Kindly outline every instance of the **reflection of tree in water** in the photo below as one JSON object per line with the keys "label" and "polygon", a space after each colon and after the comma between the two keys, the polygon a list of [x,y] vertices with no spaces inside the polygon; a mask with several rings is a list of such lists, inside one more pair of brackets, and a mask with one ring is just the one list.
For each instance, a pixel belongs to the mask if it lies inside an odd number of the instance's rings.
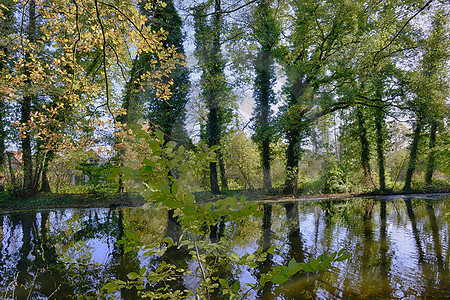
{"label": "reflection of tree in water", "polygon": [[380,269],[381,283],[380,281],[381,286],[385,291],[386,296],[391,296],[391,290],[389,276],[390,266],[391,262],[388,253],[389,247],[387,237],[387,219],[386,200],[383,199],[379,201],[380,205],[380,240],[379,244],[380,260]]}
{"label": "reflection of tree in water", "polygon": [[374,284],[373,279],[371,272],[372,267],[371,263],[371,259],[373,247],[373,230],[372,219],[374,204],[373,202],[370,202],[365,205],[365,211],[363,217],[363,250],[361,263],[362,275],[362,279],[363,291],[364,295],[368,295],[364,291],[373,284]]}
{"label": "reflection of tree in water", "polygon": [[303,244],[301,235],[300,231],[299,220],[299,214],[298,207],[297,203],[288,203],[284,205],[286,212],[286,219],[290,226],[288,228],[288,235],[289,255],[289,259],[295,258],[297,262],[302,262],[306,259],[303,250]]}
{"label": "reflection of tree in water", "polygon": [[[419,257],[418,262],[422,270],[422,276],[425,280],[426,284],[425,289],[421,296],[426,298],[435,299],[446,299],[450,298],[450,293],[449,266],[445,263],[442,252],[442,246],[440,240],[440,232],[434,207],[436,203],[429,200],[415,200],[413,204],[411,199],[404,199],[411,225],[417,250]],[[412,205],[420,213],[425,210],[427,218],[430,221],[424,226],[419,225]],[[429,238],[428,229],[431,231],[431,238],[433,246],[428,248],[427,241]],[[429,254],[427,249],[433,249],[434,253]],[[425,230],[421,231],[417,228],[423,228]],[[423,246],[422,241],[425,241]]]}
{"label": "reflection of tree in water", "polygon": [[[271,246],[271,240],[273,233],[271,229],[272,223],[272,204],[263,204],[262,234],[260,242],[263,251],[267,251]],[[266,260],[258,263],[258,268],[254,271],[259,281],[259,274],[264,274],[268,272],[272,269],[273,265],[273,254],[268,254]],[[274,299],[272,290],[274,285],[269,281],[264,285],[263,289],[259,290],[257,294],[258,299]]]}
{"label": "reflection of tree in water", "polygon": [[[64,289],[66,293],[71,291],[70,286],[62,282],[61,277],[62,264],[58,259],[55,249],[49,238],[49,231],[48,226],[49,212],[45,211],[40,213],[28,212],[17,213],[9,215],[10,225],[10,234],[6,239],[14,239],[13,233],[15,228],[20,228],[22,233],[21,244],[18,253],[18,259],[15,265],[9,264],[6,272],[8,280],[12,281],[15,274],[18,274],[17,281],[18,285],[14,292],[18,299],[30,297],[32,298],[54,296],[58,295],[59,290]],[[8,257],[1,257],[3,263],[8,260]]]}
{"label": "reflection of tree in water", "polygon": [[[447,265],[444,261],[442,253],[442,248],[440,240],[440,232],[432,200],[426,200],[426,208],[427,214],[429,218],[432,237],[434,249],[437,261],[437,272],[434,271],[433,273],[438,274],[439,280],[438,284],[440,293],[439,293],[438,297],[446,298],[450,298],[450,284],[449,271],[448,260]],[[429,294],[430,298],[437,295],[430,295]],[[432,282],[428,281],[428,284],[433,284]],[[428,290],[432,291],[433,287]],[[447,253],[449,250],[447,248]],[[426,298],[428,295],[425,295]]]}
{"label": "reflection of tree in water", "polygon": [[[285,203],[284,206],[286,213],[286,219],[288,224],[287,241],[286,241],[289,248],[288,254],[283,263],[285,266],[293,258],[298,262],[305,262],[306,258],[302,237],[300,229],[298,203]],[[281,286],[276,288],[276,294],[283,295],[283,299],[298,299],[315,298],[315,293],[314,291],[316,282],[316,278],[315,274],[306,274],[301,272],[291,277],[293,278]]]}
{"label": "reflection of tree in water", "polygon": [[[178,247],[176,243],[180,238],[183,232],[182,227],[180,223],[178,218],[174,214],[174,210],[169,209],[167,213],[167,224],[165,230],[165,236],[171,238],[175,243],[174,245],[170,245],[163,254],[162,256],[156,258],[154,264],[150,267],[154,270],[163,262],[174,264],[178,268],[187,269],[187,259],[189,256],[189,251],[186,246]],[[172,290],[185,290],[186,288],[183,281],[181,277],[177,280],[168,282],[159,282],[150,288],[153,289],[157,289],[162,287],[168,284]]]}
{"label": "reflection of tree in water", "polygon": [[[292,257],[301,262],[311,255],[316,256],[315,246],[306,248],[310,241],[327,248],[343,243],[352,247],[353,256],[344,269],[315,275],[299,275],[277,288],[269,283],[254,296],[260,299],[271,299],[278,297],[285,299],[298,299],[326,295],[338,297],[378,297],[391,298],[397,296],[399,292],[423,297],[444,299],[449,297],[448,249],[446,245],[449,224],[441,219],[448,211],[448,203],[422,200],[403,200],[392,202],[355,199],[351,201],[322,205],[315,209],[313,204],[300,204],[314,209],[307,212],[309,217],[313,213],[318,220],[309,221],[312,227],[308,230],[302,225],[304,218],[299,216],[299,204],[263,204],[263,220],[254,218],[244,225],[230,222],[217,224],[215,232],[210,226],[205,226],[204,239],[212,242],[223,243],[222,235],[227,237],[227,247],[233,250],[233,245],[242,249],[246,246],[250,235],[260,238],[258,244],[265,250],[274,244],[282,243],[286,245],[282,253],[268,256],[267,261],[259,263],[253,274],[265,273],[276,264],[286,264]],[[169,218],[166,209],[156,212],[135,213],[132,217],[128,211],[108,210],[62,211],[0,215],[1,236],[0,253],[0,280],[3,290],[20,270],[18,281],[26,286],[15,290],[19,300],[27,297],[34,279],[32,298],[47,297],[55,291],[55,299],[63,299],[68,295],[84,295],[100,299],[99,288],[110,279],[126,279],[129,272],[136,272],[140,267],[155,268],[165,261],[187,269],[193,261],[186,248],[169,247],[161,257],[153,256],[147,259],[132,252],[124,253],[123,245],[116,244],[130,229],[146,242],[153,238],[160,246],[165,235],[176,241],[180,238],[182,230],[178,223]],[[395,253],[391,240],[396,244],[399,238],[390,234],[405,231],[407,239],[410,231],[413,250],[413,263],[419,263],[411,275],[421,282],[410,290],[406,290],[401,280],[405,277],[391,267],[404,262],[400,254]],[[233,265],[223,265],[220,274],[230,282],[242,280],[239,268]],[[100,244],[105,247],[106,259],[102,266],[96,264],[92,248]],[[116,298],[136,299],[136,291],[124,289]],[[185,289],[190,286],[181,278],[172,285],[173,289]],[[336,275],[347,279],[335,285]],[[246,238],[246,242],[236,235],[240,229]],[[317,284],[318,280],[328,281],[331,285]],[[285,212],[286,222],[280,221]],[[146,290],[158,287],[147,285]],[[191,237],[185,232],[183,239]],[[358,294],[352,294],[353,287]],[[335,236],[340,230],[342,235]],[[302,232],[311,232],[310,236]],[[309,294],[300,294],[307,290]]]}
{"label": "reflection of tree in water", "polygon": [[[130,272],[139,270],[139,262],[136,258],[136,254],[132,252],[125,253],[124,249],[124,245],[117,242],[120,240],[125,239],[125,230],[124,221],[123,210],[119,209],[112,214],[116,216],[115,220],[116,228],[115,232],[111,232],[111,236],[115,237],[115,241],[113,244],[113,250],[111,254],[111,266],[109,271],[112,276],[116,279],[126,281],[128,280],[127,274],[131,273]],[[120,299],[135,299],[137,296],[137,290],[133,288],[134,289],[120,289]]]}
{"label": "reflection of tree in water", "polygon": [[[363,297],[382,297],[391,298],[391,293],[389,275],[390,260],[388,255],[387,230],[386,228],[387,220],[386,202],[384,200],[380,202],[372,200],[368,200],[365,206],[365,211],[363,217],[363,249],[361,259],[361,271],[362,280],[361,293]],[[379,228],[376,227],[375,222],[376,217],[375,213],[378,202],[380,206]],[[375,233],[379,231],[379,240],[377,241]]]}
{"label": "reflection of tree in water", "polygon": [[408,216],[409,217],[415,242],[419,257],[419,264],[423,264],[424,262],[424,255],[421,243],[419,232],[417,228],[417,223],[411,202],[411,199],[405,199],[404,201],[405,203]]}

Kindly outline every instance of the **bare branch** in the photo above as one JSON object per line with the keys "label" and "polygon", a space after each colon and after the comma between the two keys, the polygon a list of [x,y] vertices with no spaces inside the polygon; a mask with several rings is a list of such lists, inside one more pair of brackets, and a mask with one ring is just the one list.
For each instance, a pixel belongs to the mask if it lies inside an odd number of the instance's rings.
{"label": "bare branch", "polygon": [[406,27],[412,19],[413,19],[420,13],[428,7],[434,0],[430,0],[413,15],[408,19],[405,23],[397,32],[387,44],[382,48],[375,53],[373,60],[374,64],[376,59],[379,54],[390,46],[400,34]]}
{"label": "bare branch", "polygon": [[109,105],[110,104],[109,91],[109,86],[107,69],[106,58],[106,46],[107,46],[105,33],[103,23],[101,19],[98,7],[98,1],[94,0],[96,11],[97,17],[101,30],[103,41],[102,51],[103,53],[103,68],[105,79],[106,100],[106,104],[107,108],[113,119],[114,123],[116,123],[116,121],[114,116]]}

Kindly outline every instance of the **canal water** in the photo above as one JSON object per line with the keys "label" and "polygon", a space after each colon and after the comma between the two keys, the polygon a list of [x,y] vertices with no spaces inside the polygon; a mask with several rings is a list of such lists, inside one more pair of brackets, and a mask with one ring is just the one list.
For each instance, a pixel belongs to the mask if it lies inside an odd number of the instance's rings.
{"label": "canal water", "polygon": [[[209,238],[218,238],[230,244],[238,255],[254,252],[260,247],[276,246],[276,252],[256,268],[230,265],[226,271],[230,280],[242,284],[259,282],[259,273],[279,264],[287,264],[293,257],[299,262],[308,261],[324,253],[332,253],[343,248],[352,255],[350,259],[335,263],[328,271],[296,276],[282,285],[267,284],[263,290],[252,290],[243,298],[250,299],[425,299],[450,299],[449,249],[450,231],[450,195],[421,195],[347,199],[324,201],[269,203],[259,205],[259,216],[251,216],[238,224],[229,222],[221,224],[215,237],[209,234]],[[163,255],[144,256],[141,251],[126,251],[126,245],[116,243],[125,237],[137,237],[144,245],[163,240],[167,236],[180,236],[179,227],[168,218],[168,211],[162,208],[145,210],[139,208],[93,208],[87,209],[30,210],[0,212],[0,299],[136,299],[136,290],[120,290],[109,294],[102,288],[106,283],[119,279],[126,280],[127,273],[139,271],[143,266],[150,270],[160,265],[163,260],[194,271],[194,275],[185,275],[171,287],[194,290],[200,281],[195,272],[197,265],[187,250],[174,248]]]}

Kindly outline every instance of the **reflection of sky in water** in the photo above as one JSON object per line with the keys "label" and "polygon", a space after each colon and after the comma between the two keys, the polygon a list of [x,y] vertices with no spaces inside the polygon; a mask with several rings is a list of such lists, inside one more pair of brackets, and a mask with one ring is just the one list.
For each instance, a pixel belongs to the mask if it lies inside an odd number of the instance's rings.
{"label": "reflection of sky in water", "polygon": [[106,265],[110,259],[110,256],[112,251],[110,243],[108,243],[108,239],[106,238],[97,238],[93,239],[89,239],[86,243],[86,247],[90,247],[92,255],[90,262],[91,263],[97,263],[101,264]]}
{"label": "reflection of sky in water", "polygon": [[389,223],[387,227],[390,237],[390,253],[392,256],[391,267],[391,271],[390,271],[392,286],[394,290],[394,296],[401,298],[405,296],[403,291],[399,290],[417,290],[418,287],[422,285],[421,278],[417,275],[421,268],[418,264],[418,254],[410,224],[408,224],[407,228],[401,227],[396,224]]}

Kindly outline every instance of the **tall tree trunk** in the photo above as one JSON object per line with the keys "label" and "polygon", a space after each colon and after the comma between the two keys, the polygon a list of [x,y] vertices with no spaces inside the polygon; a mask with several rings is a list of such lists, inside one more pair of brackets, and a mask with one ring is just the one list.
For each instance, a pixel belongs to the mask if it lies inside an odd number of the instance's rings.
{"label": "tall tree trunk", "polygon": [[[5,142],[6,138],[5,123],[5,116],[6,118],[5,109],[5,100],[0,98],[0,169],[3,167],[6,160],[5,152],[6,148],[6,144]],[[0,57],[0,70],[3,69],[1,59]]]}
{"label": "tall tree trunk", "polygon": [[[217,109],[211,107],[208,116],[208,124],[209,122],[208,131],[209,129],[208,138],[208,146],[210,147],[214,146],[218,144],[218,139],[217,141],[218,136],[217,132],[219,129],[218,122]],[[217,164],[216,160],[209,163],[210,175],[210,186],[212,194],[220,194],[220,190],[218,182]]]}
{"label": "tall tree trunk", "polygon": [[416,122],[415,126],[413,139],[411,144],[410,147],[410,157],[408,167],[405,178],[405,184],[403,190],[408,192],[411,191],[411,185],[412,179],[416,166],[417,158],[417,154],[420,138],[420,136],[422,128],[422,120],[419,118]]}
{"label": "tall tree trunk", "polygon": [[356,112],[358,121],[358,128],[359,138],[361,146],[361,165],[364,172],[364,184],[368,186],[371,183],[372,179],[370,163],[370,147],[369,142],[367,136],[367,131],[365,123],[365,119],[362,110],[357,106]]}
{"label": "tall tree trunk", "polygon": [[12,159],[13,153],[9,152],[7,152],[6,157],[7,155],[8,167],[9,171],[11,180],[12,190],[15,191],[17,190],[17,184],[14,169],[12,165]]}
{"label": "tall tree trunk", "polygon": [[255,62],[255,71],[256,75],[255,82],[255,89],[254,96],[256,104],[255,115],[255,133],[253,138],[257,143],[259,147],[263,172],[263,190],[268,191],[272,188],[270,164],[271,159],[270,150],[271,135],[270,132],[270,106],[274,99],[272,87],[273,78],[272,63],[269,51],[268,46],[263,46]]}
{"label": "tall tree trunk", "polygon": [[270,163],[271,159],[270,150],[270,140],[267,138],[262,141],[261,146],[262,144],[261,155],[263,171],[263,187],[264,191],[270,191],[272,188],[271,171],[271,167]]}
{"label": "tall tree trunk", "polygon": [[300,132],[297,130],[292,130],[287,133],[288,141],[288,145],[286,153],[286,178],[284,186],[284,193],[297,195],[298,186],[298,167],[300,156],[298,149],[300,140]]}
{"label": "tall tree trunk", "polygon": [[259,148],[263,172],[263,190],[268,191],[272,189],[271,169],[270,165],[271,159],[271,153],[270,144],[273,139],[273,136],[270,123],[271,119],[271,105],[276,102],[273,90],[273,85],[275,81],[275,77],[273,69],[273,63],[272,50],[279,39],[279,24],[275,16],[271,7],[272,1],[268,0],[259,0],[254,12],[254,17],[257,21],[254,30],[254,35],[260,45],[259,53],[254,61],[255,76],[254,87],[254,98],[256,103],[254,112],[255,132],[253,139],[257,143]]}
{"label": "tall tree trunk", "polygon": [[[206,120],[206,137],[209,147],[219,146],[224,129],[225,113],[224,109],[225,99],[227,96],[227,85],[224,79],[224,69],[225,65],[221,57],[221,41],[222,23],[221,0],[215,0],[214,2],[210,2],[197,6],[194,16],[195,38],[197,48],[196,54],[202,68],[201,85],[202,83],[202,97],[205,102],[208,113]],[[210,162],[209,166],[210,188],[212,193],[216,194],[220,193],[218,181],[217,160],[220,165],[220,159],[217,149],[215,153],[217,161]],[[207,11],[211,3],[214,3],[214,11],[209,22],[207,18]]]}
{"label": "tall tree trunk", "polygon": [[383,110],[381,108],[377,108],[376,111],[375,124],[376,134],[377,154],[379,174],[379,183],[381,192],[386,190],[385,169],[384,145],[383,127],[384,123],[384,118],[385,118]]}
{"label": "tall tree trunk", "polygon": [[[164,132],[165,144],[169,141],[175,141],[179,142],[188,139],[187,135],[184,130],[185,118],[185,107],[188,100],[187,96],[189,87],[189,71],[185,66],[177,65],[175,69],[167,76],[161,79],[165,84],[170,85],[170,89],[171,95],[169,99],[161,99],[155,96],[147,102],[149,107],[148,118],[151,124],[155,124],[158,128]],[[184,40],[182,30],[183,23],[174,5],[173,0],[164,0],[166,6],[162,7],[155,7],[150,10],[144,8],[147,1],[143,1],[139,4],[143,14],[148,17],[148,24],[155,28],[162,28],[167,34],[166,39],[163,43],[165,48],[175,47],[178,53],[184,54],[183,44]],[[142,57],[139,65],[145,66],[152,57]]]}
{"label": "tall tree trunk", "polygon": [[[215,146],[220,144],[220,136],[221,132],[220,128],[221,122],[219,114],[219,103],[218,95],[219,91],[215,88],[208,88],[210,89],[207,101],[209,106],[208,123],[208,129],[209,147]],[[221,18],[220,14],[221,10],[221,4],[220,0],[215,0],[215,6],[213,20],[213,37],[212,41],[211,58],[212,67],[209,71],[212,78],[216,78],[221,75],[223,70],[220,58],[220,32]],[[219,195],[220,191],[218,183],[217,162],[210,162],[210,178],[211,192]]]}
{"label": "tall tree trunk", "polygon": [[436,148],[435,150],[436,144],[436,137],[437,133],[438,123],[437,121],[432,121],[430,131],[429,150],[429,154],[425,178],[425,183],[427,186],[431,186],[432,182],[433,174],[435,170],[435,162]]}
{"label": "tall tree trunk", "polygon": [[43,192],[50,193],[51,191],[50,183],[49,180],[48,176],[49,166],[50,161],[54,158],[54,152],[53,150],[49,150],[43,163],[42,175],[42,179],[40,191]]}
{"label": "tall tree trunk", "polygon": [[219,150],[218,153],[218,159],[220,174],[221,186],[222,190],[228,190],[228,183],[227,179],[226,172],[225,164],[222,152],[222,150]]}
{"label": "tall tree trunk", "polygon": [[[2,24],[2,28],[0,30],[1,35],[6,38],[9,34],[13,33],[14,21],[15,1],[5,1],[4,6],[0,6],[0,12],[3,16]],[[5,94],[0,93],[0,168],[3,167],[7,159],[5,151],[6,151],[6,138],[7,134],[5,130],[6,119],[6,115]],[[0,48],[0,72],[8,67],[8,59],[9,53],[8,48],[3,42]]]}
{"label": "tall tree trunk", "polygon": [[[31,137],[28,132],[22,132],[21,142],[22,148],[22,154],[24,177],[23,189],[26,194],[33,194],[33,169],[32,154]],[[30,94],[31,87],[23,98],[20,111],[21,115],[21,124],[27,126],[30,120],[31,109],[33,100],[35,99],[35,95]],[[35,1],[31,0],[29,3],[29,15],[28,13],[29,20],[27,37],[30,43],[34,43],[36,40],[36,12]],[[30,67],[28,65],[31,61],[31,53],[27,52],[25,55],[25,61],[24,74],[26,77],[26,86],[32,86]]]}

